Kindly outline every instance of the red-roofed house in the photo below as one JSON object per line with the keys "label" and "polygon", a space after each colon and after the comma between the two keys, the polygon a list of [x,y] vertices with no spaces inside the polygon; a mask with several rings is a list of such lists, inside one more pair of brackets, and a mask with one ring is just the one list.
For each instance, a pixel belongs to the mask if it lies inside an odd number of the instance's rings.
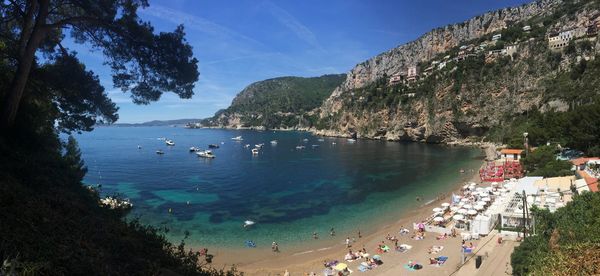
{"label": "red-roofed house", "polygon": [[[578,177],[584,179],[590,191],[595,192],[599,191],[598,182],[598,175],[597,168],[600,163],[600,158],[596,157],[589,158],[578,158],[570,161],[577,167],[575,172]],[[595,166],[595,172],[589,168],[586,167],[590,165]]]}
{"label": "red-roofed house", "polygon": [[501,158],[506,160],[507,161],[516,161],[520,160],[522,154],[524,150],[518,149],[503,149],[499,152],[501,153]]}

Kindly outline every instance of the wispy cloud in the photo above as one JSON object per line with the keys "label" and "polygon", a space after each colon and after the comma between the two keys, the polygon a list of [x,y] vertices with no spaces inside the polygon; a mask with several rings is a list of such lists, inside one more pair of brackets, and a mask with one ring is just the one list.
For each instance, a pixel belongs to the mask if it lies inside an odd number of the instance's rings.
{"label": "wispy cloud", "polygon": [[237,32],[231,29],[199,16],[192,15],[187,13],[159,5],[154,4],[140,11],[141,14],[154,17],[177,24],[182,24],[187,28],[195,30],[224,40],[227,39],[242,40],[246,43],[251,43],[255,45],[263,45],[260,42],[252,38]]}
{"label": "wispy cloud", "polygon": [[301,40],[314,47],[319,50],[323,51],[323,48],[318,41],[315,34],[307,27],[303,24],[291,14],[282,8],[268,1],[263,3],[264,7],[284,26],[288,29],[294,34]]}

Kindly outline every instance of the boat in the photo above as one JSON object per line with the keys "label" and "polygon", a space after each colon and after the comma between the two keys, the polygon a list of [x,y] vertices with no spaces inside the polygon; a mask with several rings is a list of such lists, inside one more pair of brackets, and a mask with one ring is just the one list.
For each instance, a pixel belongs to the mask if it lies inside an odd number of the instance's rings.
{"label": "boat", "polygon": [[165,139],[165,144],[168,146],[174,146],[175,144],[173,140],[168,140],[170,139],[166,140]]}
{"label": "boat", "polygon": [[349,143],[353,143],[356,142],[356,139],[355,139],[349,138],[351,139],[347,139],[347,140]]}
{"label": "boat", "polygon": [[220,146],[216,144],[209,144],[208,147],[211,148],[219,148]]}
{"label": "boat", "polygon": [[264,143],[259,143],[261,144],[257,144],[256,143],[255,148],[259,148],[259,149],[263,147],[264,145]]}
{"label": "boat", "polygon": [[251,150],[253,155],[258,155],[259,151],[258,148],[254,148]]}
{"label": "boat", "polygon": [[308,142],[308,139],[306,138],[302,140],[304,141],[302,142]]}
{"label": "boat", "polygon": [[336,142],[332,142],[332,145],[336,145]]}
{"label": "boat", "polygon": [[242,136],[239,136],[231,138],[233,140],[238,141],[242,141],[243,140]]}
{"label": "boat", "polygon": [[199,151],[195,153],[200,157],[207,158],[213,158],[217,157],[211,152],[213,151],[207,150],[203,151]]}
{"label": "boat", "polygon": [[312,148],[317,148],[320,146],[318,144],[314,144],[310,146],[312,146]]}
{"label": "boat", "polygon": [[167,139],[164,137],[161,137],[157,138],[157,140],[165,141]]}
{"label": "boat", "polygon": [[193,147],[190,147],[189,151],[192,152],[196,152],[202,150],[200,148],[192,146]]}
{"label": "boat", "polygon": [[273,145],[277,145],[278,141],[277,140],[273,140],[269,142],[271,143],[269,144]]}
{"label": "boat", "polygon": [[244,220],[244,224],[243,227],[245,228],[251,226],[255,224],[255,222],[250,220],[246,220],[245,222]]}
{"label": "boat", "polygon": [[250,144],[247,144],[243,147],[248,148],[250,147]]}
{"label": "boat", "polygon": [[305,146],[300,145],[295,147],[297,148],[295,149],[300,150],[305,149]]}
{"label": "boat", "polygon": [[319,138],[318,140],[319,142],[323,142],[326,141],[322,138]]}
{"label": "boat", "polygon": [[157,150],[156,153],[157,154],[161,155],[165,153],[161,150]]}
{"label": "boat", "polygon": [[142,149],[141,145],[138,145],[137,147],[138,149]]}

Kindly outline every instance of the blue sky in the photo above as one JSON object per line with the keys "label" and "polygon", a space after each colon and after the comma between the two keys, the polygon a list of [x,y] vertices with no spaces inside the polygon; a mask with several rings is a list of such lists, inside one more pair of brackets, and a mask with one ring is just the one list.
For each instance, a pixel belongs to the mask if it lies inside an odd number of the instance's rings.
{"label": "blue sky", "polygon": [[484,12],[504,7],[519,5],[530,1],[520,0],[423,0],[418,1],[392,0],[283,0],[196,1],[174,0],[150,0],[150,7],[139,12],[142,18],[152,23],[157,31],[171,31],[179,24],[184,24],[188,41],[193,47],[195,57],[199,60],[200,78],[196,85],[194,98],[183,100],[171,93],[165,93],[159,101],[148,105],[136,105],[131,102],[129,95],[113,88],[109,68],[102,65],[104,59],[100,52],[89,52],[86,46],[68,43],[69,48],[78,52],[80,59],[99,76],[110,96],[119,106],[120,123],[142,122],[156,119],[203,118],[211,116],[219,109],[226,108],[237,93],[252,82],[282,76],[317,76],[326,74],[347,72],[357,64],[382,52],[415,39],[433,28],[462,21]]}

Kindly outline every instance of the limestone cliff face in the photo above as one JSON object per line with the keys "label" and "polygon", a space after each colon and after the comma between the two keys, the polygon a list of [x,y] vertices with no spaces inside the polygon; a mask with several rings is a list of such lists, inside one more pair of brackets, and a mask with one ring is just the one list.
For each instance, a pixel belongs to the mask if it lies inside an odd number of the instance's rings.
{"label": "limestone cliff face", "polygon": [[[544,105],[544,94],[543,80],[554,75],[560,70],[548,64],[549,51],[545,37],[520,41],[517,48],[518,55],[500,58],[500,65],[493,61],[489,63],[483,52],[470,63],[481,67],[481,73],[459,80],[454,70],[463,70],[459,61],[452,70],[435,73],[428,78],[434,78],[430,87],[421,90],[422,95],[404,97],[401,104],[372,104],[373,101],[384,101],[390,97],[386,93],[401,93],[387,87],[388,82],[378,83],[382,79],[406,71],[409,66],[428,61],[456,47],[490,34],[494,34],[509,26],[532,19],[551,15],[565,4],[560,0],[541,0],[520,6],[486,13],[459,24],[450,25],[430,31],[416,40],[397,47],[359,64],[348,73],[346,79],[321,106],[319,113],[322,120],[335,120],[334,124],[320,130],[315,130],[316,134],[346,136],[356,132],[359,138],[418,141],[435,143],[456,141],[468,137],[479,137],[498,124],[509,114],[521,114],[533,108],[547,107],[558,110],[564,109],[564,103],[555,101],[549,105]],[[569,20],[563,20],[557,25],[572,26],[585,24],[582,19],[598,11],[586,11]],[[367,94],[368,89],[375,91]]]}
{"label": "limestone cliff face", "polygon": [[507,8],[483,14],[458,24],[448,25],[442,28],[435,29],[425,34],[418,39],[385,52],[357,65],[347,75],[346,81],[335,89],[325,106],[332,105],[328,109],[335,111],[335,97],[344,92],[355,88],[359,88],[380,78],[385,75],[390,76],[400,72],[406,72],[408,67],[422,61],[426,61],[459,45],[463,42],[478,38],[484,35],[496,32],[511,24],[529,19],[534,16],[551,14],[555,8],[560,6],[561,0],[541,0],[520,6]]}

